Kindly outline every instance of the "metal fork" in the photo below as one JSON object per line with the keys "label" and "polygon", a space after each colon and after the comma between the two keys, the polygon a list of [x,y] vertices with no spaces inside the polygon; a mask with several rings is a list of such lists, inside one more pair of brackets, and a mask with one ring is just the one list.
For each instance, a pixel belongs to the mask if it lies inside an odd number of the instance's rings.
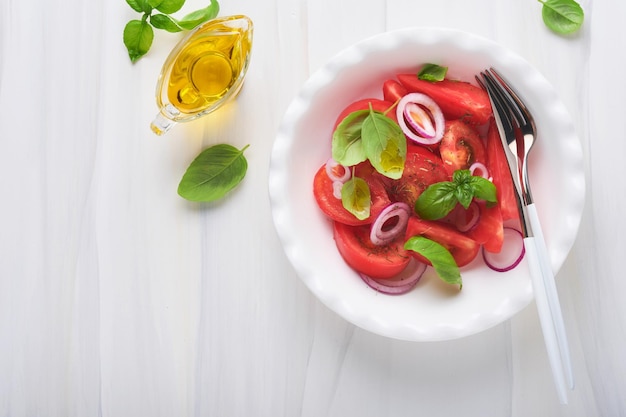
{"label": "metal fork", "polygon": [[475,79],[488,91],[501,139],[504,147],[515,188],[526,252],[543,333],[560,402],[565,405],[568,401],[565,386],[565,378],[570,389],[574,388],[574,380],[567,338],[554,277],[540,222],[532,195],[528,173],[528,156],[537,139],[537,130],[532,115],[518,94],[501,75],[492,68],[483,72]]}

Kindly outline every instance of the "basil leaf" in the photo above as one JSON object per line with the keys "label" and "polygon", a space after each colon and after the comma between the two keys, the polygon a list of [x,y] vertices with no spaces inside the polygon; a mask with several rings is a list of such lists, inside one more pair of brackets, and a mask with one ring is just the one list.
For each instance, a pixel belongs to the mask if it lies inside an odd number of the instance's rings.
{"label": "basil leaf", "polygon": [[363,122],[362,130],[361,134],[365,153],[374,168],[380,173],[392,179],[399,179],[403,173],[407,150],[406,137],[397,123],[385,116],[381,113],[370,110],[370,112]]}
{"label": "basil leaf", "polygon": [[154,27],[158,29],[162,29],[172,33],[180,32],[184,30],[177,22],[177,21],[170,16],[163,14],[155,14],[150,17],[150,22]]}
{"label": "basil leaf", "polygon": [[[210,0],[209,6],[195,11],[188,14],[179,21],[169,14],[179,11],[185,3],[185,0],[126,0],[127,4],[136,11],[143,14],[142,20],[132,20],[128,22],[124,30],[124,43],[127,48],[130,58],[133,63],[148,52],[153,41],[154,36],[154,32],[152,27],[174,33],[192,29],[201,24],[216,17],[219,12],[219,4],[217,0]],[[153,10],[157,10],[162,13],[152,15]]]}
{"label": "basil leaf", "polygon": [[489,203],[497,203],[496,186],[492,182],[482,177],[476,176],[472,176],[470,180],[473,191],[474,197],[487,201]]}
{"label": "basil leaf", "polygon": [[366,181],[358,177],[354,177],[345,182],[341,190],[341,196],[343,207],[354,215],[358,220],[364,220],[370,216],[371,196],[369,187]]}
{"label": "basil leaf", "polygon": [[216,17],[219,12],[219,5],[217,0],[211,0],[210,5],[205,8],[197,10],[188,14],[178,21],[178,24],[185,29],[189,30],[194,28],[200,24],[212,19]]}
{"label": "basil leaf", "polygon": [[470,184],[466,183],[456,184],[455,195],[459,203],[466,209],[468,208],[471,203],[474,196],[474,190]]}
{"label": "basil leaf", "polygon": [[162,13],[169,14],[174,13],[182,8],[182,7],[186,0],[148,0],[149,4],[155,9],[156,9]]}
{"label": "basil leaf", "polygon": [[451,182],[440,182],[431,185],[419,195],[415,203],[415,212],[422,218],[428,220],[436,220],[445,217],[456,205],[458,201],[455,193],[456,185]]}
{"label": "basil leaf", "polygon": [[453,174],[453,181],[456,185],[455,194],[459,203],[465,208],[467,209],[471,203],[474,196],[474,190],[471,184],[471,178],[472,176],[470,170],[456,170]]}
{"label": "basil leaf", "polygon": [[542,18],[547,27],[556,33],[561,34],[569,34],[577,31],[582,26],[584,19],[584,12],[580,5],[574,0],[545,0],[547,1],[537,0],[543,4],[542,11]]}
{"label": "basil leaf", "polygon": [[351,113],[342,120],[334,131],[331,146],[331,150],[333,159],[344,166],[350,166],[355,165],[366,160],[367,158],[361,138],[363,122],[369,113],[369,110],[360,110]]}
{"label": "basil leaf", "polygon": [[145,55],[150,48],[154,37],[154,33],[152,28],[145,19],[143,20],[131,20],[126,25],[123,34],[123,40],[126,47],[130,58],[132,62],[136,62],[141,56]]}
{"label": "basil leaf", "polygon": [[453,174],[453,180],[454,182],[459,184],[468,182],[472,176],[471,171],[467,169],[457,169]]}
{"label": "basil leaf", "polygon": [[418,74],[418,78],[422,80],[434,82],[440,81],[444,80],[447,73],[448,67],[442,66],[435,64],[424,64]]}
{"label": "basil leaf", "polygon": [[147,0],[126,0],[127,4],[134,10],[140,13],[151,13],[152,9],[152,7]]}
{"label": "basil leaf", "polygon": [[208,202],[217,200],[223,197],[241,182],[247,171],[247,162],[243,154],[248,145],[240,150],[228,144],[218,144],[206,149],[199,154],[189,166],[179,183],[178,194],[187,200]]}
{"label": "basil leaf", "polygon": [[414,210],[421,218],[429,220],[436,220],[444,217],[459,203],[467,209],[475,197],[484,200],[488,203],[494,204],[497,202],[496,189],[495,185],[490,181],[484,178],[477,176],[473,176],[469,170],[456,170],[453,174],[453,182],[445,181],[433,184],[424,190],[416,200]]}
{"label": "basil leaf", "polygon": [[445,282],[449,284],[458,284],[462,289],[462,280],[459,268],[451,253],[442,245],[432,240],[422,236],[413,236],[407,240],[404,246],[405,249],[414,251],[430,261],[438,276]]}

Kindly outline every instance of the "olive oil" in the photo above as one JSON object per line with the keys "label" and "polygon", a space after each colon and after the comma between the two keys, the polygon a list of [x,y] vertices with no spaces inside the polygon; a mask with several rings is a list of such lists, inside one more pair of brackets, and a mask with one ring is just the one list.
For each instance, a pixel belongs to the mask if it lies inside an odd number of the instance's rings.
{"label": "olive oil", "polygon": [[164,64],[157,88],[156,102],[161,110],[151,127],[156,134],[164,134],[175,122],[192,120],[215,110],[237,95],[242,86],[249,62],[252,43],[252,23],[249,18],[239,15],[211,20],[195,29],[174,49]]}

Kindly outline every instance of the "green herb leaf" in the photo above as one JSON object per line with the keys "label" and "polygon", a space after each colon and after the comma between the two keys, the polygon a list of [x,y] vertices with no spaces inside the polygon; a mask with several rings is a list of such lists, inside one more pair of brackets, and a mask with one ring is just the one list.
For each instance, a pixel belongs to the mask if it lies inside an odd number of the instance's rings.
{"label": "green herb leaf", "polygon": [[215,0],[211,0],[210,5],[205,8],[200,9],[195,11],[188,14],[178,21],[178,24],[182,27],[188,30],[195,28],[198,25],[214,18],[218,15],[219,11],[219,3]]}
{"label": "green herb leaf", "polygon": [[415,203],[415,212],[422,218],[428,220],[436,220],[445,217],[458,203],[467,209],[474,198],[482,199],[493,205],[497,202],[495,185],[490,181],[484,178],[476,176],[472,176],[469,170],[456,170],[453,174],[453,181],[445,181],[436,183],[429,186],[417,199]]}
{"label": "green herb leaf", "polygon": [[240,150],[228,144],[219,144],[206,149],[199,154],[189,166],[179,184],[178,193],[181,197],[191,201],[201,201],[208,202],[217,200],[223,197],[241,182],[247,172],[247,162],[243,154],[247,146]]}
{"label": "green herb leaf", "polygon": [[[170,14],[180,10],[184,4],[186,0],[126,0],[127,4],[136,11],[143,14],[142,20],[132,20],[128,22],[124,30],[124,43],[127,48],[130,59],[133,63],[148,52],[153,41],[154,35],[153,27],[158,29],[162,29],[173,33],[185,30],[190,30],[203,23],[216,17],[219,12],[219,4],[217,0],[210,0],[210,4],[205,8],[197,10],[188,14],[180,20],[174,19]],[[152,14],[153,10],[157,10],[162,13]]]}
{"label": "green herb leaf", "polygon": [[471,203],[474,196],[474,191],[471,185],[466,183],[457,184],[455,191],[455,195],[459,203],[466,209],[468,208]]}
{"label": "green herb leaf", "polygon": [[162,29],[172,33],[180,32],[184,30],[178,23],[175,19],[170,16],[163,14],[155,14],[150,17],[150,22],[154,27],[158,29]]}
{"label": "green herb leaf", "polygon": [[369,114],[369,110],[361,110],[350,113],[342,120],[334,131],[331,146],[331,150],[333,159],[344,166],[352,166],[364,161],[367,159],[361,138],[363,121]]}
{"label": "green herb leaf", "polygon": [[415,210],[421,218],[428,220],[436,220],[444,217],[455,207],[458,202],[455,192],[456,186],[453,182],[439,182],[430,186],[420,194],[415,203]]}
{"label": "green herb leaf", "polygon": [[405,249],[414,251],[430,261],[438,275],[445,283],[459,285],[462,289],[462,280],[459,268],[451,253],[442,245],[434,241],[422,236],[413,236],[407,240],[404,246]]}
{"label": "green herb leaf", "polygon": [[358,220],[364,220],[370,216],[371,196],[369,187],[366,181],[358,177],[354,177],[345,182],[341,190],[341,196],[343,207],[354,215]]}
{"label": "green herb leaf", "polygon": [[456,170],[453,174],[453,181],[456,187],[454,191],[456,197],[458,201],[463,207],[467,209],[471,203],[474,196],[474,191],[470,183],[471,173],[469,170]]}
{"label": "green herb leaf", "polygon": [[497,202],[496,187],[492,182],[482,177],[478,176],[472,176],[470,179],[471,185],[474,191],[474,197],[484,200],[488,203],[494,204]]}
{"label": "green herb leaf", "polygon": [[440,81],[444,80],[447,73],[448,67],[427,63],[429,64],[424,64],[418,74],[418,78],[422,80],[434,82]]}
{"label": "green herb leaf", "polygon": [[363,122],[361,134],[365,153],[374,168],[380,173],[392,179],[399,179],[403,173],[407,150],[406,137],[399,126],[391,119],[380,113],[370,109],[369,114]]}
{"label": "green herb leaf", "polygon": [[574,0],[537,0],[543,4],[542,11],[542,17],[544,22],[547,27],[556,33],[561,34],[570,34],[579,30],[583,23],[584,19],[584,12],[580,5]]}
{"label": "green herb leaf", "polygon": [[131,61],[134,62],[147,53],[151,46],[154,37],[154,33],[152,28],[145,19],[141,20],[131,20],[126,24],[123,35],[123,40],[128,52]]}
{"label": "green herb leaf", "polygon": [[186,0],[148,0],[149,4],[155,9],[156,9],[162,13],[169,14],[174,13],[181,9]]}
{"label": "green herb leaf", "polygon": [[147,0],[126,0],[127,4],[136,11],[140,13],[151,13],[152,9],[152,7]]}
{"label": "green herb leaf", "polygon": [[472,176],[471,171],[466,169],[457,169],[453,174],[453,181],[458,184],[461,184],[469,182],[469,181]]}

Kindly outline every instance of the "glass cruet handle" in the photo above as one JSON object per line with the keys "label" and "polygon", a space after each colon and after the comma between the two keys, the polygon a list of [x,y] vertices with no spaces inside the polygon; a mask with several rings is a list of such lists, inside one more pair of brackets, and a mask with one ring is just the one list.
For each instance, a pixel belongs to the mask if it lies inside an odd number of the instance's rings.
{"label": "glass cruet handle", "polygon": [[150,126],[151,129],[155,134],[160,136],[166,133],[173,126],[177,123],[175,118],[180,115],[180,111],[170,104],[166,104],[155,117]]}

